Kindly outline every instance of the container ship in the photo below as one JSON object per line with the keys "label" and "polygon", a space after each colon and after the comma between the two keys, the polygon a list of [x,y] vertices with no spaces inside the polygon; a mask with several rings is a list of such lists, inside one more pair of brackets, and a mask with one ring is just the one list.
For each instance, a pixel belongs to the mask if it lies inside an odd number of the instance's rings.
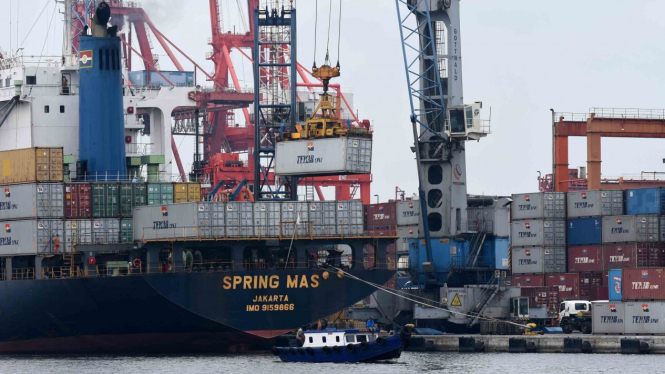
{"label": "container ship", "polygon": [[[159,70],[151,55],[144,59],[131,45],[131,35],[118,33],[129,19],[138,33],[153,22],[132,2],[65,1],[65,36],[62,59],[32,62],[20,55],[0,54],[0,293],[1,305],[0,352],[196,352],[265,349],[273,338],[336,313],[368,296],[375,288],[352,278],[383,285],[394,275],[386,258],[387,247],[396,236],[396,228],[377,236],[364,230],[363,201],[349,199],[348,182],[368,183],[371,160],[371,133],[368,126],[348,126],[336,114],[343,96],[327,94],[329,76],[317,75],[327,81],[320,102],[311,95],[296,110],[295,85],[275,88],[280,94],[269,99],[269,82],[257,78],[254,93],[235,87],[196,88],[194,72],[168,72]],[[269,12],[250,6],[257,19],[255,35],[243,35],[252,46],[274,30],[295,26],[295,10],[286,3]],[[298,185],[308,181],[343,181],[335,200],[298,199]],[[195,136],[195,156],[191,174],[181,168],[172,134]],[[233,122],[233,109],[246,109],[253,102],[254,117],[243,127]],[[146,71],[129,72],[132,51],[145,61]],[[344,162],[331,161],[316,165],[331,146]],[[275,149],[283,154],[278,168],[263,161]],[[262,67],[274,73],[283,70],[283,62],[263,61]],[[295,38],[271,41],[269,45],[295,49]],[[245,145],[247,160],[229,148]],[[325,106],[328,114],[314,115],[316,105]],[[304,185],[310,198],[315,185]],[[153,33],[162,43],[165,37],[155,29]],[[281,129],[279,139],[274,138],[274,128]],[[297,133],[300,125],[312,132]],[[177,179],[170,173],[178,165]]]}

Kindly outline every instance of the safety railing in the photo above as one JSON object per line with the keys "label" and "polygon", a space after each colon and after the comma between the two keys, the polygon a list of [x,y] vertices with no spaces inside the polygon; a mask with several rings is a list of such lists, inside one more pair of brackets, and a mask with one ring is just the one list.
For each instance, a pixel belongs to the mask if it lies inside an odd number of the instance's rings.
{"label": "safety railing", "polygon": [[126,154],[131,155],[148,155],[152,154],[152,150],[154,143],[125,143]]}
{"label": "safety railing", "polygon": [[474,233],[486,233],[491,234],[494,229],[494,224],[493,220],[466,220],[463,224],[463,232]]}
{"label": "safety railing", "polygon": [[293,222],[280,222],[278,226],[260,226],[248,225],[226,226],[198,226],[176,227],[159,227],[159,225],[150,227],[143,227],[141,241],[145,243],[149,241],[203,240],[254,240],[277,239],[284,240],[295,239],[357,238],[371,238],[364,230],[363,225],[344,225],[340,226],[320,225],[315,225],[310,221],[304,221],[299,223]]}
{"label": "safety railing", "polygon": [[451,260],[451,268],[456,269],[494,269],[493,262],[494,258],[487,256],[478,256],[474,266],[469,268],[468,263],[468,256],[457,256],[453,256]]}
{"label": "safety railing", "polygon": [[35,268],[12,268],[12,280],[31,280],[35,279]]}

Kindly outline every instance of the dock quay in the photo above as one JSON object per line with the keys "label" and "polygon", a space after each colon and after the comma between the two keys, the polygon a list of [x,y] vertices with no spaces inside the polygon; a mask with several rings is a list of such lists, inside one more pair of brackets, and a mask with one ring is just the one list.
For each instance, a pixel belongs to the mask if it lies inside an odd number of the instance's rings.
{"label": "dock quay", "polygon": [[636,336],[614,335],[588,335],[578,334],[566,335],[562,334],[548,335],[465,335],[447,334],[445,335],[420,335],[412,337],[407,351],[458,352],[493,352],[516,353],[605,353],[628,354],[665,354],[665,336]]}

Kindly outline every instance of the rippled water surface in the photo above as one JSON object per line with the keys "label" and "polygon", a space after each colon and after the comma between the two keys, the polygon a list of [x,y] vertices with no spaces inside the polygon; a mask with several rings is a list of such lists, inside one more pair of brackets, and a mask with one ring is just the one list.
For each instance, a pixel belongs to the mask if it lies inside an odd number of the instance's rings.
{"label": "rippled water surface", "polygon": [[520,374],[529,373],[635,373],[665,373],[665,356],[648,356],[560,354],[518,354],[496,353],[470,354],[446,353],[413,353],[405,352],[399,360],[389,363],[353,364],[317,364],[283,363],[276,357],[268,354],[189,356],[0,356],[0,373],[26,373],[31,374],[64,373],[70,374],[79,373],[179,373],[289,374],[360,373],[378,373],[382,374],[401,373],[500,373]]}

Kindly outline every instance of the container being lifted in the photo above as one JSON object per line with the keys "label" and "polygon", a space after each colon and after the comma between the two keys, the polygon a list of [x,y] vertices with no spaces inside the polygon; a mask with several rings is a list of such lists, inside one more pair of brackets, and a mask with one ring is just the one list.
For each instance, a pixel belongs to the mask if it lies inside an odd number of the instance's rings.
{"label": "container being lifted", "polygon": [[324,83],[324,90],[321,99],[312,116],[306,121],[304,126],[297,124],[295,129],[281,128],[275,148],[276,163],[275,168],[275,175],[307,175],[311,176],[326,175],[367,174],[371,172],[372,134],[367,127],[353,127],[340,117],[341,105],[339,98],[328,94],[328,84],[331,78],[339,76],[339,68],[323,65],[313,69],[313,76],[320,78]]}

